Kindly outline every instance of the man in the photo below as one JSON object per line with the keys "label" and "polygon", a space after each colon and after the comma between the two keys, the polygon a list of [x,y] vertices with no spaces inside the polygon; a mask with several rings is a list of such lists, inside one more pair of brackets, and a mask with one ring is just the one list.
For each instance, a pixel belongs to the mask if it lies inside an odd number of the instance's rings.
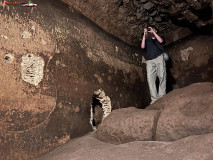
{"label": "man", "polygon": [[[146,48],[147,50],[147,59],[146,63],[147,75],[147,79],[149,87],[151,98],[151,103],[149,104],[153,104],[156,100],[160,98],[166,94],[166,67],[165,62],[163,56],[163,52],[160,47],[162,47],[161,44],[164,43],[164,39],[157,34],[157,30],[153,27],[148,27],[148,31],[145,27],[144,32],[144,33],[142,41],[141,46],[142,49]],[[157,93],[156,84],[156,80],[157,76],[159,79],[159,89]],[[152,37],[150,39],[146,39],[147,34],[148,34]]]}

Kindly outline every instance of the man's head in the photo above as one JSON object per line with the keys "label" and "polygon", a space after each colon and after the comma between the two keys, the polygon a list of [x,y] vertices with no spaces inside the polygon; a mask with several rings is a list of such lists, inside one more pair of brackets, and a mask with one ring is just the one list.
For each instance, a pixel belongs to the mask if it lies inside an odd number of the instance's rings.
{"label": "man's head", "polygon": [[155,32],[157,33],[157,29],[154,27],[150,27],[152,26],[148,27],[148,32],[150,36],[154,38],[155,37],[153,33],[154,32]]}
{"label": "man's head", "polygon": [[152,28],[154,32],[158,32],[157,31],[156,27],[153,26],[149,26],[148,29],[149,32]]}

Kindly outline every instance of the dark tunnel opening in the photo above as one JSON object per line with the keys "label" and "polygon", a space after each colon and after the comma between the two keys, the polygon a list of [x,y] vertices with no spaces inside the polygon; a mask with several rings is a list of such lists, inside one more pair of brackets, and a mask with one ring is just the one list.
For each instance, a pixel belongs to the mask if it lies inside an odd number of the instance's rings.
{"label": "dark tunnel opening", "polygon": [[100,123],[101,123],[103,118],[103,114],[102,103],[94,96],[93,95],[92,110],[93,114],[92,121],[92,126],[96,127],[97,128]]}
{"label": "dark tunnel opening", "polygon": [[199,10],[196,10],[192,8],[191,9],[192,12],[200,18],[198,19],[204,20],[202,21],[207,21],[211,19],[212,17],[212,9],[210,5],[208,5],[204,8]]}

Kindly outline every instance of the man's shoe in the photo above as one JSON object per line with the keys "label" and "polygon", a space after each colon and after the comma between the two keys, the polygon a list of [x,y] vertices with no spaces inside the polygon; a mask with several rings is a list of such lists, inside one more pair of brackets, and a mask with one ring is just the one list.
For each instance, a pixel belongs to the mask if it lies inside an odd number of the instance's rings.
{"label": "man's shoe", "polygon": [[154,99],[153,101],[150,102],[150,105],[155,103]]}

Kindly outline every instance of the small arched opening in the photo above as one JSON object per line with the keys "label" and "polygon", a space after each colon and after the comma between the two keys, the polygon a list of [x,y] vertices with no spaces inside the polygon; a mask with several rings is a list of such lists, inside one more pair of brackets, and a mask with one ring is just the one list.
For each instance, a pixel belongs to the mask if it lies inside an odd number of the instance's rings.
{"label": "small arched opening", "polygon": [[96,129],[98,126],[104,119],[105,118],[111,113],[111,101],[109,97],[104,94],[106,93],[102,90],[100,89],[96,91],[95,91],[92,98],[93,100],[92,104],[91,105],[91,109],[90,124],[92,125],[93,129]]}

